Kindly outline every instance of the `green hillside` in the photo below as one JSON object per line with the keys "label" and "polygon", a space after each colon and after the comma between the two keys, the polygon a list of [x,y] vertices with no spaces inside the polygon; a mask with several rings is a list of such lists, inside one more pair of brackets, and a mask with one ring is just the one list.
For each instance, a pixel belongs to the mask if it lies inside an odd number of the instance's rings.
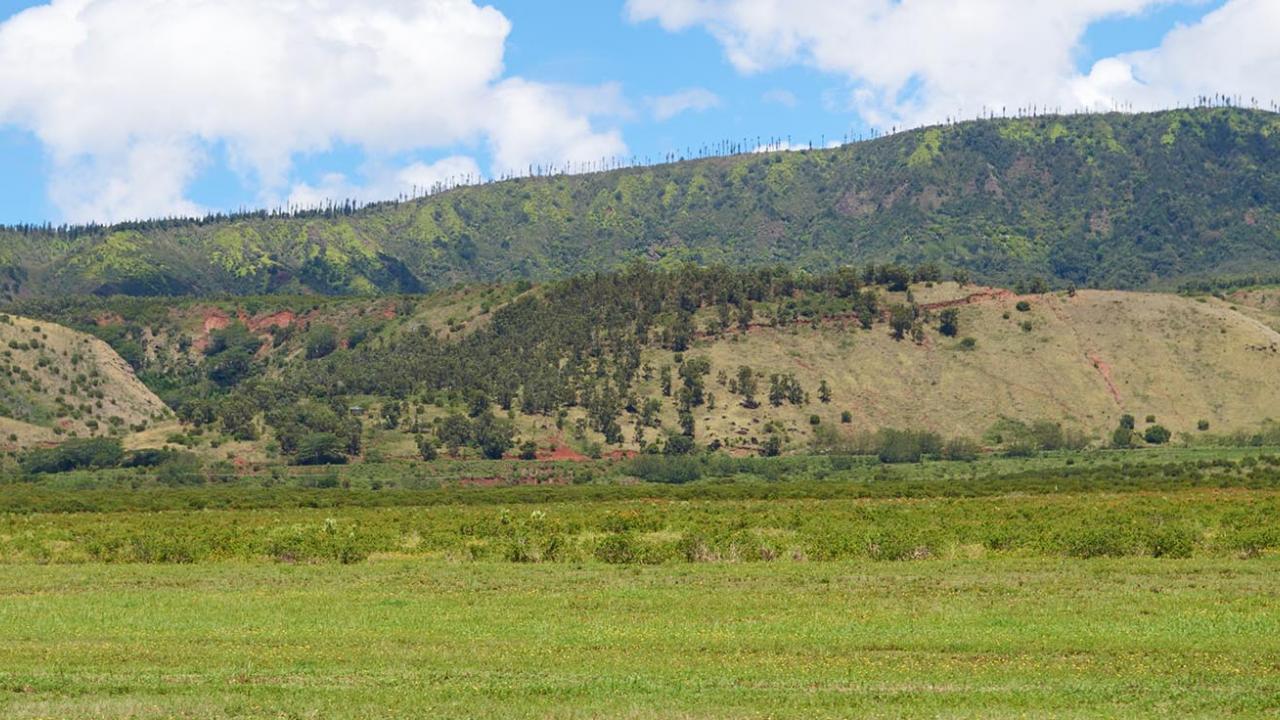
{"label": "green hillside", "polygon": [[577,176],[528,179],[459,189],[422,200],[287,218],[256,216],[202,222],[155,221],[109,229],[71,232],[0,230],[0,291],[17,298],[79,293],[138,295],[304,293],[351,294],[413,292],[475,282],[550,279],[619,266],[633,259],[742,266],[776,263],[814,272],[864,262],[929,262],[969,271],[977,281],[1006,284],[1036,276],[1095,287],[1157,288],[1191,278],[1280,270],[1280,117],[1268,112],[1218,108],[1131,115],[1120,114],[978,121],[921,130],[828,150],[742,155]]}

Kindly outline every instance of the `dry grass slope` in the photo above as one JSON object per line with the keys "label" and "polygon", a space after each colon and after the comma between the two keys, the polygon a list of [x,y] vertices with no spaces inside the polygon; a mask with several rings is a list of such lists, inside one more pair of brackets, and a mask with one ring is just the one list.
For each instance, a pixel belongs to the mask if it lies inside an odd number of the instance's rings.
{"label": "dry grass slope", "polygon": [[131,426],[153,422],[169,413],[164,403],[139,380],[125,361],[101,340],[59,325],[10,316],[8,321],[0,323],[0,434],[0,446],[9,449],[59,441],[74,434],[80,436],[128,433]]}
{"label": "dry grass slope", "polygon": [[[960,330],[958,339],[941,337],[932,318],[924,343],[893,339],[883,324],[868,332],[856,329],[857,322],[754,329],[750,333],[702,343],[692,353],[708,355],[716,369],[734,370],[743,363],[765,373],[792,372],[813,397],[810,405],[772,408],[766,403],[767,379],[761,380],[761,409],[747,410],[723,386],[712,387],[720,402],[715,410],[699,413],[700,428],[709,430],[708,438],[759,438],[768,419],[783,419],[797,441],[810,432],[809,415],[818,414],[823,423],[839,423],[842,411],[852,412],[854,430],[887,427],[928,428],[945,434],[978,437],[1000,418],[1057,420],[1103,438],[1126,412],[1143,421],[1149,414],[1175,432],[1195,432],[1199,420],[1208,420],[1216,430],[1248,429],[1275,415],[1280,393],[1280,332],[1216,299],[1204,302],[1171,295],[1099,291],[1018,297],[1010,293],[945,285],[916,289],[916,300],[926,306],[979,295],[959,306]],[[826,378],[834,394],[830,404],[819,403],[816,388]],[[671,361],[669,353],[654,353],[649,360],[656,366]],[[971,350],[962,348],[962,337],[977,341]],[[1021,301],[1031,304],[1029,312],[1017,310]]]}

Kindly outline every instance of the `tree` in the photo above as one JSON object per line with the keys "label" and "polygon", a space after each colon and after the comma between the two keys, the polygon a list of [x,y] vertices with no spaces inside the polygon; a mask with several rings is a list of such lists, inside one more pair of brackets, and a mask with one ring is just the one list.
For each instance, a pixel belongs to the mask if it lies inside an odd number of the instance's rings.
{"label": "tree", "polygon": [[528,461],[536,460],[538,447],[536,441],[532,440],[527,440],[520,445],[520,459]]}
{"label": "tree", "polygon": [[1116,448],[1128,448],[1133,447],[1133,439],[1135,435],[1134,431],[1122,425],[1113,432],[1112,439],[1112,446]]}
{"label": "tree", "polygon": [[755,373],[751,367],[743,365],[739,369],[736,378],[736,383],[737,391],[743,398],[743,406],[751,410],[759,406],[755,396],[758,391],[758,381]]}
{"label": "tree", "polygon": [[1136,426],[1136,420],[1132,414],[1124,414],[1119,421],[1119,427],[1128,430],[1133,431]]}
{"label": "tree", "polygon": [[324,358],[334,352],[338,346],[337,332],[334,327],[327,325],[313,327],[308,333],[305,346],[305,357],[309,360]]}
{"label": "tree", "polygon": [[436,437],[441,445],[449,449],[451,454],[456,455],[461,448],[470,444],[473,438],[472,429],[472,424],[466,417],[456,414],[451,414],[441,420],[436,430]]}
{"label": "tree", "polygon": [[832,393],[829,385],[826,379],[822,379],[820,383],[818,391],[819,398],[821,403],[826,404],[830,403],[832,399]]}
{"label": "tree", "polygon": [[781,437],[775,433],[771,433],[761,447],[761,454],[766,457],[776,457],[781,454],[783,447],[783,442]]}
{"label": "tree", "polygon": [[499,460],[513,447],[515,431],[513,424],[505,419],[498,419],[489,412],[477,418],[473,425],[474,442],[486,459]]}
{"label": "tree", "polygon": [[893,336],[896,340],[902,340],[907,332],[910,331],[914,324],[914,314],[909,306],[896,304],[890,307],[890,325],[892,330]]}
{"label": "tree", "polygon": [[331,433],[313,433],[305,436],[299,441],[297,453],[295,457],[295,464],[305,466],[344,464],[348,461],[343,449],[344,444],[337,436]]}
{"label": "tree", "polygon": [[782,405],[786,398],[786,390],[781,376],[777,374],[771,374],[769,379],[770,381],[770,387],[768,397],[770,404],[774,407],[778,407]]}
{"label": "tree", "polygon": [[387,429],[395,429],[399,426],[403,412],[402,404],[397,400],[388,400],[382,407],[381,412],[383,417],[384,425]]}
{"label": "tree", "polygon": [[687,455],[693,452],[695,446],[693,438],[687,435],[673,435],[668,437],[663,450],[665,455],[672,456],[678,456]]}
{"label": "tree", "polygon": [[959,317],[959,311],[954,308],[946,308],[940,314],[940,319],[939,332],[946,337],[955,337],[958,333],[959,327],[958,323]]}
{"label": "tree", "polygon": [[430,462],[438,459],[438,451],[436,441],[428,435],[419,435],[416,440],[417,447],[422,460]]}

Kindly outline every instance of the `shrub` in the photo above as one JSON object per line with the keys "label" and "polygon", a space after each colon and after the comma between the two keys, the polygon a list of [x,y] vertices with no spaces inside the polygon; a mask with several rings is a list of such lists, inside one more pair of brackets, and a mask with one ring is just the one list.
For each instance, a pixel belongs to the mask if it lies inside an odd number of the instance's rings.
{"label": "shrub", "polygon": [[1210,421],[1202,419],[1198,421],[1197,425],[1197,429],[1201,432],[1207,432],[1210,428]]}
{"label": "shrub", "polygon": [[936,433],[908,431],[887,428],[880,431],[877,436],[878,445],[877,454],[882,462],[889,464],[918,462],[926,455],[938,455],[942,448],[941,438]]}
{"label": "shrub", "polygon": [[65,472],[81,469],[100,469],[116,467],[121,463],[124,453],[119,439],[111,438],[72,439],[54,448],[33,450],[26,453],[20,459],[20,465],[25,472],[32,474],[48,474]]}
{"label": "shrub", "polygon": [[841,414],[841,424],[850,424],[852,421],[852,413],[849,411],[843,411]]}
{"label": "shrub", "polygon": [[1163,445],[1170,441],[1172,434],[1168,429],[1160,425],[1153,425],[1146,429],[1144,437],[1147,443],[1157,445]]}
{"label": "shrub", "polygon": [[942,457],[947,460],[954,461],[958,461],[971,462],[977,459],[980,449],[976,442],[967,438],[954,438],[946,443],[943,447],[942,452]]}
{"label": "shrub", "polygon": [[965,337],[960,341],[959,346],[961,350],[967,351],[971,351],[976,348],[977,342],[975,338],[971,337]]}
{"label": "shrub", "polygon": [[818,415],[814,414],[815,415],[810,415],[809,420],[809,424],[812,426],[817,426],[821,424],[821,420]]}
{"label": "shrub", "polygon": [[1019,312],[1028,312],[1031,310],[1031,306],[1029,302],[1024,300],[1017,303],[1015,307]]}
{"label": "shrub", "polygon": [[647,482],[670,484],[682,484],[695,481],[702,476],[703,468],[702,464],[697,458],[685,456],[663,456],[646,454],[634,458],[623,467],[625,473]]}
{"label": "shrub", "polygon": [[520,445],[520,451],[519,455],[520,459],[529,461],[537,459],[537,453],[538,447],[536,441],[531,440],[527,440]]}
{"label": "shrub", "polygon": [[337,331],[331,326],[324,325],[313,328],[308,334],[305,349],[305,357],[310,360],[318,359],[328,356],[338,348]]}
{"label": "shrub", "polygon": [[596,548],[594,554],[595,558],[608,564],[629,564],[636,561],[639,553],[635,543],[629,535],[619,533],[606,536]]}

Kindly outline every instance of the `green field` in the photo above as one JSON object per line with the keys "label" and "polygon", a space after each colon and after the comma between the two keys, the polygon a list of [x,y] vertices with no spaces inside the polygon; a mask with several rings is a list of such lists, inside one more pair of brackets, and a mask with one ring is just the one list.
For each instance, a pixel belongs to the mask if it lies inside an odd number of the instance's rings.
{"label": "green field", "polygon": [[352,566],[276,566],[268,565],[7,567],[0,569],[0,713],[9,718],[438,717],[1157,717],[1274,717],[1280,707],[1280,567],[1272,560],[1000,560],[900,563],[722,564],[622,568],[593,565],[540,565],[391,561]]}
{"label": "green field", "polygon": [[[1263,450],[1176,450],[879,467],[830,457],[698,465],[699,479],[684,484],[636,483],[624,464],[587,465],[595,479],[568,485],[465,488],[439,479],[467,467],[440,467],[441,476],[422,482],[354,472],[320,488],[306,478],[246,479],[237,484],[166,487],[129,472],[0,484],[0,718],[182,718],[573,717],[591,718],[1040,717],[1277,717],[1280,706],[1280,458]],[[646,470],[669,475],[689,468],[657,466]]]}

